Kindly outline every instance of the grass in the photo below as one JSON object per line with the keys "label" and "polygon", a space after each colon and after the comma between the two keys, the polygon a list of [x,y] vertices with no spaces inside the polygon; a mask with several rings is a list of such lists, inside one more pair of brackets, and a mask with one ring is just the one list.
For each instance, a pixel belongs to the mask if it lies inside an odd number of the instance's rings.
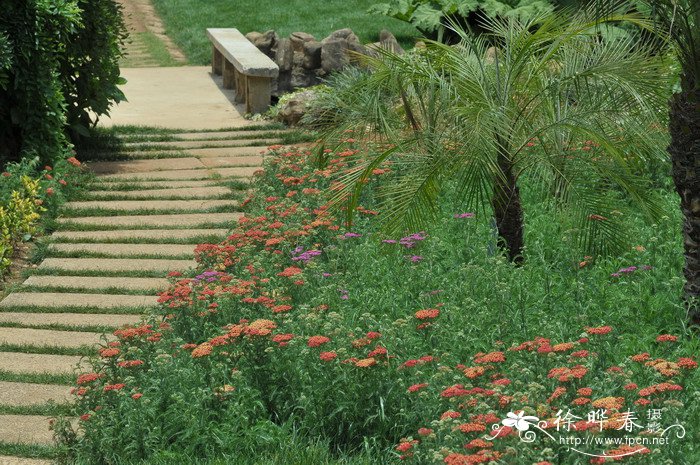
{"label": "grass", "polygon": [[59,449],[52,446],[42,445],[14,444],[16,443],[4,443],[0,442],[0,455],[9,456],[13,456],[29,458],[48,459],[52,459],[58,456]]}
{"label": "grass", "polygon": [[187,63],[174,60],[161,40],[150,31],[131,33],[130,40],[137,46],[142,46],[145,50],[146,58],[130,55],[123,56],[119,66],[126,68],[143,66],[144,62],[150,64],[152,61],[154,66],[166,67],[171,66],[180,66]]}
{"label": "grass", "polygon": [[36,329],[58,331],[76,331],[85,332],[106,333],[110,333],[122,326],[123,325],[78,325],[80,326],[61,324],[27,324],[12,322],[0,322],[0,328],[13,328]]}
{"label": "grass", "polygon": [[20,382],[42,384],[69,385],[75,381],[75,376],[69,373],[61,374],[35,373],[20,373],[4,371],[0,370],[0,381],[11,382]]}
{"label": "grass", "polygon": [[410,46],[418,33],[414,27],[400,21],[383,16],[371,15],[366,12],[369,7],[378,2],[374,0],[359,0],[352,2],[313,0],[291,0],[283,2],[272,0],[259,0],[255,2],[233,2],[225,0],[212,0],[205,2],[196,2],[192,0],[155,0],[154,4],[165,25],[166,32],[184,52],[191,64],[205,65],[211,62],[211,47],[204,31],[208,28],[237,28],[242,32],[276,30],[281,37],[285,37],[293,32],[300,31],[310,33],[320,40],[335,30],[350,27],[364,43],[377,41],[380,30],[387,29],[393,32],[404,47]]}
{"label": "grass", "polygon": [[45,345],[39,346],[24,344],[8,344],[2,343],[0,346],[0,352],[14,352],[30,354],[60,355],[79,356],[92,356],[95,352],[95,346],[70,347]]}
{"label": "grass", "polygon": [[0,313],[7,312],[38,313],[70,313],[89,314],[138,315],[143,314],[146,309],[145,307],[122,307],[110,308],[88,307],[73,307],[69,306],[63,307],[49,307],[35,306],[31,307],[19,306],[9,306],[1,308]]}

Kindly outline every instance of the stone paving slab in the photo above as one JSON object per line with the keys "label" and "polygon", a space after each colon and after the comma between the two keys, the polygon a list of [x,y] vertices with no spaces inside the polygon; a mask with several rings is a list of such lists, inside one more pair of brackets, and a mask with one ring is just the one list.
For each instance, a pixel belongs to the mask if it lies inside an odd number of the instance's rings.
{"label": "stone paving slab", "polygon": [[239,131],[215,131],[193,132],[187,132],[168,134],[174,138],[184,140],[212,140],[232,138],[240,137],[255,136],[262,133],[276,135],[284,133],[284,130],[241,130]]}
{"label": "stone paving slab", "polygon": [[196,266],[196,262],[192,260],[152,259],[144,259],[126,258],[122,259],[112,258],[47,258],[39,265],[38,269],[56,269],[68,271],[93,271],[98,272],[103,271],[116,272],[137,271],[168,272],[174,270],[184,270]]}
{"label": "stone paving slab", "polygon": [[28,406],[45,404],[51,401],[60,404],[66,403],[70,401],[72,396],[70,395],[71,386],[57,385],[0,381],[0,405],[11,406]]}
{"label": "stone paving slab", "polygon": [[0,308],[33,307],[47,307],[52,308],[75,307],[93,307],[103,309],[108,309],[128,307],[147,307],[156,305],[158,296],[99,294],[68,293],[20,292],[13,292],[6,297],[0,304]]}
{"label": "stone paving slab", "polygon": [[203,236],[215,236],[226,237],[229,229],[209,229],[193,228],[191,229],[160,229],[138,230],[129,229],[105,231],[58,231],[53,233],[50,237],[54,239],[76,241],[108,241],[132,239],[137,240],[188,240],[193,239],[192,244],[197,244],[196,238]]}
{"label": "stone paving slab", "polygon": [[210,66],[187,66],[167,68],[122,68],[121,73],[128,83],[120,88],[129,98],[110,110],[109,118],[100,118],[100,126],[127,125],[155,126],[187,130],[212,130],[216,129],[247,126],[255,123],[243,117],[245,110],[243,106],[235,103],[235,90],[223,89],[221,77],[211,76]]}
{"label": "stone paving slab", "polygon": [[53,463],[49,460],[39,459],[35,459],[23,457],[0,456],[0,465],[50,465]]}
{"label": "stone paving slab", "polygon": [[236,178],[246,178],[251,176],[261,168],[258,167],[242,167],[238,168],[231,168],[219,170],[211,170],[207,169],[191,170],[154,171],[138,173],[123,173],[106,176],[101,180],[118,181],[123,182],[126,180],[134,181],[145,180],[153,181],[158,180],[190,180],[209,179],[217,176]]}
{"label": "stone paving slab", "polygon": [[32,415],[0,415],[0,442],[7,443],[32,444],[53,445],[53,432],[49,430],[49,417]]}
{"label": "stone paving slab", "polygon": [[69,202],[64,204],[64,208],[71,209],[101,209],[107,211],[127,211],[150,210],[189,211],[190,210],[207,210],[222,207],[229,207],[233,208],[238,206],[239,202],[235,200],[108,200],[106,201],[85,201]]}
{"label": "stone paving slab", "polygon": [[207,187],[193,187],[162,189],[133,190],[121,191],[94,191],[90,192],[90,197],[98,199],[102,197],[120,198],[127,199],[150,199],[167,198],[190,199],[204,199],[222,196],[230,194],[232,190],[223,186],[211,186]]}
{"label": "stone paving slab", "polygon": [[[44,313],[0,312],[0,323],[18,323],[28,326],[32,326],[49,325],[53,324],[71,326],[103,326],[119,328],[125,325],[132,325],[138,323],[141,319],[140,315],[89,314],[63,313]],[[103,298],[109,299],[110,296],[106,295]]]}
{"label": "stone paving slab", "polygon": [[241,166],[259,166],[262,162],[262,157],[209,157],[200,159],[203,165],[209,168],[221,168]]}
{"label": "stone paving slab", "polygon": [[139,215],[133,216],[129,215],[119,216],[102,216],[59,218],[57,222],[62,225],[67,224],[100,227],[108,227],[114,229],[118,229],[124,227],[132,228],[141,226],[152,227],[166,227],[170,226],[189,227],[199,227],[211,224],[218,224],[229,223],[232,225],[243,214],[232,212],[230,213],[196,213],[165,215]]}
{"label": "stone paving slab", "polygon": [[94,346],[102,341],[101,334],[92,332],[47,330],[28,328],[6,328],[0,327],[0,344],[25,345],[47,347],[54,347],[77,348],[88,346]]}
{"label": "stone paving slab", "polygon": [[85,244],[75,243],[68,244],[64,243],[53,243],[48,246],[49,251],[68,253],[96,253],[113,256],[127,256],[140,257],[146,255],[156,255],[166,257],[194,256],[194,246],[185,244],[135,244],[129,243],[121,244],[117,243],[103,244],[99,244],[89,243]]}
{"label": "stone paving slab", "polygon": [[[118,277],[80,276],[50,276],[34,275],[25,280],[23,285],[30,286],[75,289],[95,290],[106,289],[119,289],[133,291],[146,291],[166,289],[169,285],[169,281],[164,278],[140,278]],[[71,245],[69,244],[52,244],[55,245]]]}
{"label": "stone paving slab", "polygon": [[188,158],[171,158],[121,161],[115,161],[93,162],[87,164],[88,168],[94,173],[98,175],[104,175],[118,173],[127,173],[157,171],[168,170],[200,169],[202,165],[197,158],[190,157]]}
{"label": "stone paving slab", "polygon": [[89,364],[86,358],[79,356],[56,355],[50,354],[28,354],[16,352],[0,352],[0,371],[13,373],[26,374],[71,374],[75,372],[77,367],[84,370],[89,368]]}
{"label": "stone paving slab", "polygon": [[[258,138],[254,139],[230,139],[208,140],[190,140],[168,141],[156,141],[150,142],[146,141],[130,142],[124,143],[123,147],[130,149],[134,148],[134,151],[145,152],[153,150],[151,147],[157,147],[159,152],[164,150],[202,149],[206,148],[225,147],[231,148],[238,147],[243,147],[244,152],[257,153],[261,150],[265,150],[266,146],[282,144],[283,140],[272,138]],[[138,147],[145,147],[139,151]],[[191,151],[187,150],[188,154]]]}

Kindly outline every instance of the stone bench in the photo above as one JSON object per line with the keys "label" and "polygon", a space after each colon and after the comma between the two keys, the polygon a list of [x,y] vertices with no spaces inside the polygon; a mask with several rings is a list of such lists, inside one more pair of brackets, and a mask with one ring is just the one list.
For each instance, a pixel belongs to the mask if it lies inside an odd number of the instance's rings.
{"label": "stone bench", "polygon": [[212,60],[212,73],[223,76],[223,87],[229,89],[236,89],[236,102],[246,104],[246,113],[263,113],[268,109],[271,103],[271,95],[272,81],[279,76],[279,67],[268,56],[263,53],[235,28],[208,28],[207,35],[212,44],[213,55]]}

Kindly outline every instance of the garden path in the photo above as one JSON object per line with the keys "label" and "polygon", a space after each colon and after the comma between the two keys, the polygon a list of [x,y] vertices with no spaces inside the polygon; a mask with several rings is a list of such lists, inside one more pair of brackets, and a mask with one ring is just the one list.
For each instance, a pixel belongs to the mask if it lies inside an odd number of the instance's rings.
{"label": "garden path", "polygon": [[[64,205],[54,233],[49,237],[44,259],[24,282],[0,302],[0,447],[16,447],[19,455],[50,455],[52,439],[47,417],[65,412],[77,366],[86,365],[82,356],[95,354],[95,345],[105,340],[104,335],[125,324],[137,323],[144,311],[157,303],[156,293],[169,285],[165,275],[172,270],[182,271],[195,266],[194,248],[197,243],[220,241],[241,215],[238,209],[241,200],[248,195],[248,179],[262,164],[262,152],[266,146],[283,142],[284,133],[276,130],[229,130],[224,131],[186,132],[182,130],[139,132],[122,136],[119,148],[108,155],[121,160],[88,163],[96,177],[79,198]],[[0,464],[41,462],[12,462],[0,457]]]}
{"label": "garden path", "polygon": [[0,302],[0,465],[43,464],[56,453],[48,421],[51,416],[67,413],[70,391],[80,367],[87,367],[84,356],[96,354],[96,344],[109,340],[111,331],[125,324],[137,323],[148,308],[156,305],[156,293],[169,285],[165,275],[172,270],[183,271],[194,266],[195,244],[222,240],[240,215],[239,204],[247,195],[249,178],[262,164],[262,153],[268,145],[290,142],[290,133],[264,126],[252,127],[232,103],[232,95],[202,67],[122,69],[128,80],[124,90],[130,101],[119,105],[104,126],[120,125],[119,138],[98,156],[100,160],[86,165],[96,176],[79,197],[64,205],[44,251],[44,260]]}

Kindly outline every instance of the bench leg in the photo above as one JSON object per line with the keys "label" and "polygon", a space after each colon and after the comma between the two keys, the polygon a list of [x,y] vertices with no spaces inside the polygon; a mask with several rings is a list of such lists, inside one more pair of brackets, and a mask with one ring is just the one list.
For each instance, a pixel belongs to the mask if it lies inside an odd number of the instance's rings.
{"label": "bench leg", "polygon": [[235,79],[235,87],[236,91],[235,100],[236,103],[244,103],[246,100],[246,94],[247,92],[246,87],[247,77],[236,70],[234,72],[235,76],[234,81]]}
{"label": "bench leg", "polygon": [[223,60],[223,87],[226,89],[231,89],[235,88],[235,67],[227,60]]}
{"label": "bench leg", "polygon": [[212,73],[216,75],[222,75],[223,56],[215,46],[212,46]]}
{"label": "bench leg", "polygon": [[258,113],[264,113],[269,107],[271,103],[271,78],[265,77],[259,77],[247,76],[246,97],[246,111],[253,114]]}

